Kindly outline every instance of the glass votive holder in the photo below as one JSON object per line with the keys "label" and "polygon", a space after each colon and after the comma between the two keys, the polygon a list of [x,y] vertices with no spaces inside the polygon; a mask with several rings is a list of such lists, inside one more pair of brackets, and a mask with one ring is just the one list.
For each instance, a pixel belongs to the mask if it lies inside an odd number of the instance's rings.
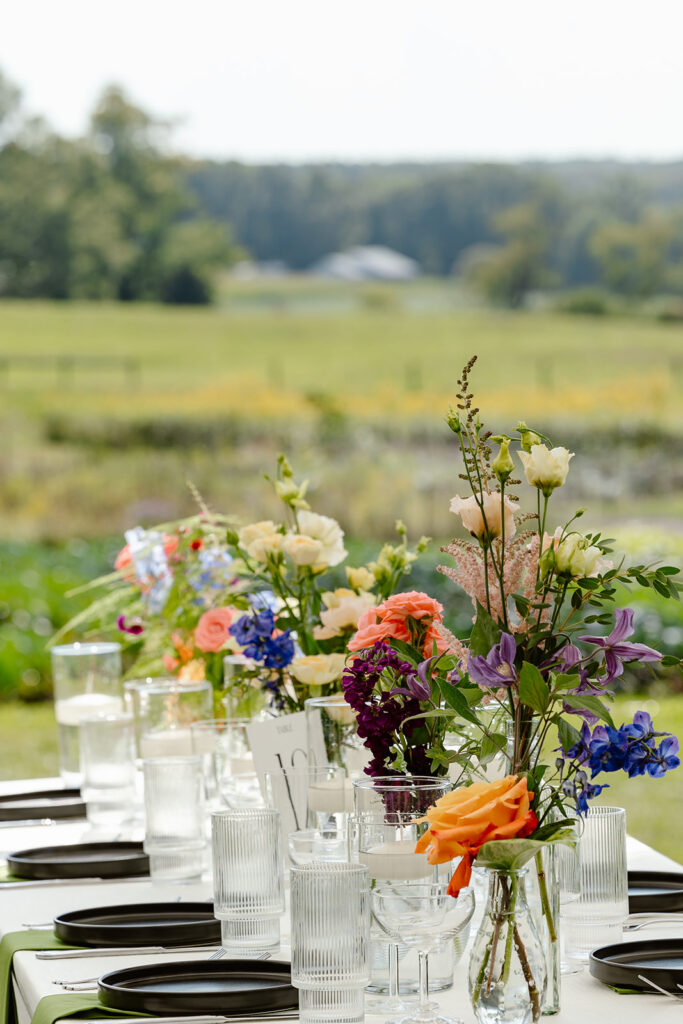
{"label": "glass votive holder", "polygon": [[367,869],[363,865],[343,863],[314,863],[292,867],[290,879],[291,895],[291,949],[292,983],[299,991],[299,1013],[302,1024],[329,1024],[334,1021],[355,1024],[364,1021],[364,990],[370,978],[369,945],[369,882]]}
{"label": "glass votive holder", "polygon": [[221,801],[224,806],[231,809],[249,809],[264,808],[266,804],[258,774],[253,772],[224,776],[221,782],[220,793]]}
{"label": "glass votive holder", "polygon": [[193,751],[190,727],[195,722],[213,718],[213,691],[209,681],[186,683],[173,679],[160,678],[142,681],[137,687],[136,696],[139,720],[139,751],[142,758],[189,756]]}
{"label": "glass votive holder", "polygon": [[626,811],[621,807],[593,806],[583,818],[583,828],[578,843],[578,869],[580,873],[580,896],[566,901],[562,907],[562,931],[565,957],[570,961],[587,962],[590,952],[597,947],[622,941],[624,924],[628,916],[628,887],[626,853]]}
{"label": "glass votive holder", "polygon": [[177,882],[199,880],[202,874],[206,844],[204,834],[203,778],[201,768],[201,759],[197,756],[156,758],[143,761],[146,828],[144,848],[150,859],[150,874],[153,882]]}
{"label": "glass votive holder", "polygon": [[280,814],[273,808],[214,811],[211,816],[214,889],[214,915],[221,923],[221,944],[232,955],[251,955],[279,949],[280,940],[280,917],[285,909]]}
{"label": "glass votive holder", "polygon": [[337,831],[314,829],[307,829],[293,832],[288,835],[287,848],[290,864],[299,865],[315,862],[348,862],[348,839],[346,830]]}
{"label": "glass votive holder", "polygon": [[82,778],[81,792],[86,804],[86,817],[92,825],[122,825],[135,817],[136,771],[133,717],[123,712],[83,719],[80,723],[80,762]]}
{"label": "glass votive holder", "polygon": [[254,763],[247,735],[248,719],[211,719],[193,723],[190,728],[193,753],[201,756],[207,797],[211,809],[218,809],[222,803],[221,793],[224,782],[235,774],[253,773]]}
{"label": "glass votive holder", "polygon": [[306,828],[318,828],[333,827],[336,832],[343,828],[346,815],[353,809],[350,781],[346,779],[343,768],[331,765],[324,765],[297,769],[283,769],[276,771],[269,771],[264,774],[265,796],[268,805],[279,808],[287,820],[292,820],[295,827],[289,831],[296,831]]}
{"label": "glass votive holder", "polygon": [[314,763],[317,752],[324,748],[326,763],[343,767],[349,778],[360,776],[370,761],[371,753],[358,735],[356,713],[347,702],[342,693],[319,697],[312,697],[305,701],[307,740],[309,763]]}
{"label": "glass votive holder", "polygon": [[354,779],[352,782],[355,813],[382,811],[389,813],[423,814],[441,797],[452,789],[452,782],[447,778],[438,778],[427,776],[396,775]]}
{"label": "glass votive holder", "polygon": [[61,776],[68,785],[77,786],[81,783],[79,744],[79,724],[82,719],[102,714],[116,714],[122,711],[121,656],[121,646],[117,643],[75,643],[66,645],[57,645],[51,649],[55,715],[58,727],[60,771]]}
{"label": "glass votive holder", "polygon": [[263,688],[259,676],[255,674],[258,664],[242,654],[230,654],[223,657],[225,694],[221,702],[228,718],[263,720],[270,717],[270,705],[272,694]]}

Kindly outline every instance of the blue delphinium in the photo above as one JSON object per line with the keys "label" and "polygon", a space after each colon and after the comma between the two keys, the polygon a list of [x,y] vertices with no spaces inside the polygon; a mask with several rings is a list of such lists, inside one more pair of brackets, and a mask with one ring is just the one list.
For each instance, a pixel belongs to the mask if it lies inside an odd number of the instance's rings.
{"label": "blue delphinium", "polygon": [[275,615],[269,608],[264,610],[247,613],[230,626],[230,633],[243,648],[243,652],[247,658],[263,664],[266,668],[279,669],[286,667],[293,659],[295,652],[294,642],[289,629],[274,637]]}

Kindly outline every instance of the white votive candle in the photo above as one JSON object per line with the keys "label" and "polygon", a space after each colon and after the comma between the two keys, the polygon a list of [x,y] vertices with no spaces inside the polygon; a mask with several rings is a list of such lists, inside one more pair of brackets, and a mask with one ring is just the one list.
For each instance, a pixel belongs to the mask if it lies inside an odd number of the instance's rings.
{"label": "white votive candle", "polygon": [[188,756],[193,754],[192,737],[189,729],[177,728],[144,733],[140,740],[140,753],[143,758],[150,758],[170,756]]}
{"label": "white votive candle", "polygon": [[83,719],[102,714],[117,714],[123,710],[122,698],[116,696],[95,692],[81,694],[65,699],[55,700],[55,718],[60,725],[77,726]]}
{"label": "white votive candle", "polygon": [[351,780],[344,778],[332,778],[310,784],[308,791],[308,806],[310,811],[329,814],[353,812],[353,788]]}
{"label": "white votive candle", "polygon": [[371,877],[377,880],[391,880],[396,881],[418,879],[428,877],[434,869],[428,862],[426,853],[415,853],[415,847],[416,843],[414,839],[406,839],[393,842],[384,842],[359,853],[359,861],[367,867]]}

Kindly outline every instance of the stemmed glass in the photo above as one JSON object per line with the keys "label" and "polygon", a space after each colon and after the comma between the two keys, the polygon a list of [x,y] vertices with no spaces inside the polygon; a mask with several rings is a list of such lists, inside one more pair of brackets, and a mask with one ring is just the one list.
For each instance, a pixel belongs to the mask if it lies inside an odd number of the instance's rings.
{"label": "stemmed glass", "polygon": [[375,888],[371,894],[371,904],[374,915],[386,931],[401,942],[418,950],[419,960],[419,1000],[416,1012],[402,1019],[401,1024],[463,1024],[462,1020],[443,1017],[435,1012],[438,1006],[429,1002],[428,956],[444,939],[452,939],[466,928],[474,912],[474,897],[470,890],[462,890],[457,899],[449,895],[447,883],[407,883]]}

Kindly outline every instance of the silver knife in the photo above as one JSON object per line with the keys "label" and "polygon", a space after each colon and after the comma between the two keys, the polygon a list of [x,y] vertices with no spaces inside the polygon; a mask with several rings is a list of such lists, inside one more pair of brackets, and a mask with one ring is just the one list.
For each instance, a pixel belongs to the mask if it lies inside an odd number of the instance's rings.
{"label": "silver knife", "polygon": [[217,944],[211,945],[177,946],[173,947],[156,946],[119,948],[115,947],[75,949],[71,950],[45,950],[36,952],[36,958],[42,960],[51,960],[74,959],[93,957],[107,957],[134,956],[144,954],[177,953],[204,952],[218,949]]}
{"label": "silver knife", "polygon": [[38,879],[16,881],[0,882],[0,893],[6,890],[22,889],[46,886],[76,886],[96,884],[106,884],[134,882],[150,882],[150,875],[142,876],[103,878],[98,877],[80,878]]}
{"label": "silver knife", "polygon": [[[211,1016],[145,1017],[115,1018],[118,1024],[171,1024],[252,1024],[261,1020],[298,1020],[299,1016],[298,1009],[289,1011],[259,1011],[247,1016]],[[79,1018],[79,1024],[102,1024],[102,1019]]]}

